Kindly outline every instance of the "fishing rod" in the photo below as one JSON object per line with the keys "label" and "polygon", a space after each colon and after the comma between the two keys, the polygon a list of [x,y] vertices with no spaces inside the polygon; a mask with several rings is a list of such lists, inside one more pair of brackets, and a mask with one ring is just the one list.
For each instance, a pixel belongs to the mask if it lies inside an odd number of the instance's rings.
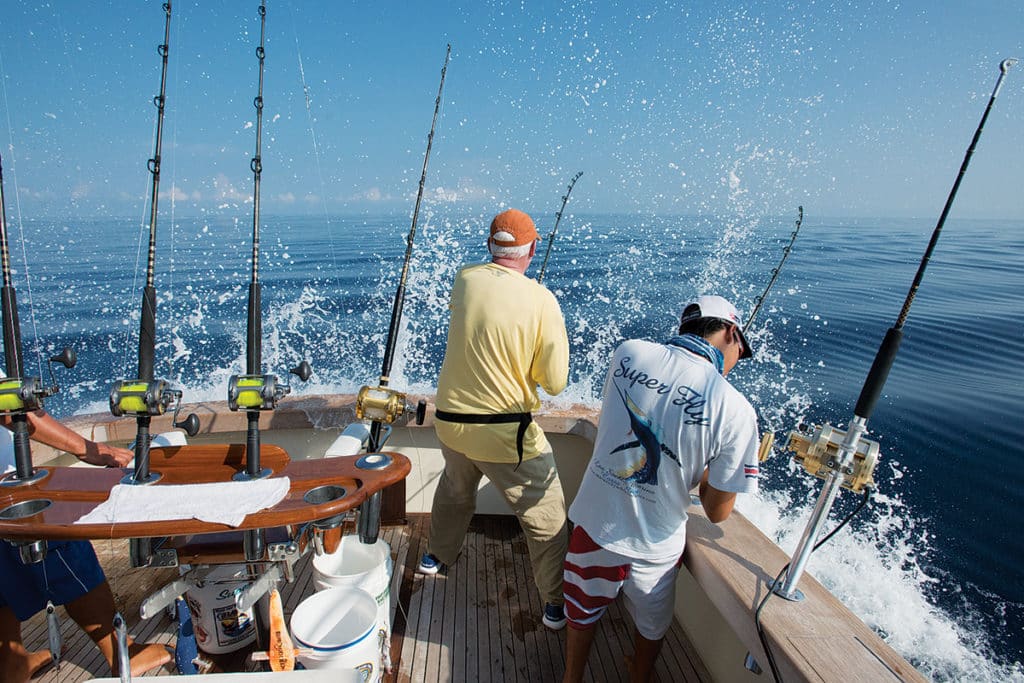
{"label": "fishing rod", "polygon": [[[812,552],[834,532],[820,542],[815,541],[841,488],[868,495],[874,487],[873,474],[879,455],[879,443],[862,437],[867,432],[867,423],[880,396],[902,339],[902,331],[933,251],[985,124],[1010,67],[1016,63],[1017,59],[1005,59],[1000,64],[1000,73],[988,103],[965,155],[959,171],[920,263],[901,310],[893,326],[887,332],[879,348],[854,408],[854,413],[845,432],[826,423],[815,428],[812,434],[797,429],[790,433],[787,449],[794,451],[794,458],[809,472],[825,480],[821,493],[791,561],[770,584],[771,590],[766,598],[774,593],[789,601],[800,601],[805,597],[796,587]],[[782,680],[763,633],[762,640],[775,680]],[[840,525],[839,529],[849,521],[849,516]]]}
{"label": "fishing rod", "polygon": [[772,271],[771,277],[763,293],[756,299],[754,308],[743,327],[742,331],[745,336],[750,328],[764,301],[775,282],[783,265],[791,251],[796,239],[802,223],[803,217],[803,206],[798,206],[798,218],[795,224],[795,228],[791,235],[789,242],[783,251],[783,255],[779,263]]}
{"label": "fishing rod", "polygon": [[[228,390],[228,404],[231,411],[246,410],[247,421],[246,471],[234,474],[235,480],[250,480],[264,478],[272,474],[271,470],[261,468],[259,417],[261,411],[274,410],[280,400],[291,391],[287,384],[279,384],[276,376],[262,373],[262,339],[261,286],[259,280],[260,227],[260,192],[262,168],[261,148],[262,142],[263,87],[264,83],[266,6],[263,0],[258,9],[260,20],[260,43],[256,50],[258,62],[258,92],[253,102],[256,110],[256,133],[255,152],[250,164],[253,175],[253,218],[251,276],[248,293],[246,353],[246,374],[230,376]],[[303,381],[307,380],[312,372],[309,362],[303,361],[290,371]],[[259,542],[253,542],[252,555],[262,556]]]}
{"label": "fishing rod", "polygon": [[171,19],[171,2],[162,5],[165,16],[164,42],[156,48],[161,58],[161,78],[159,94],[152,99],[157,109],[157,119],[154,155],[146,164],[151,175],[149,233],[146,280],[142,295],[138,352],[138,378],[117,381],[112,388],[109,402],[111,413],[116,416],[132,415],[136,417],[137,431],[134,449],[134,470],[123,479],[121,483],[137,485],[151,484],[162,478],[160,473],[150,471],[150,430],[151,418],[165,413],[172,401],[176,402],[172,423],[174,427],[182,428],[192,437],[199,431],[198,417],[191,413],[183,422],[176,421],[181,405],[182,391],[171,389],[165,380],[154,379],[156,292],[154,284],[159,188],[163,127],[166,99],[166,89]]}
{"label": "fishing rod", "polygon": [[[41,408],[43,399],[57,393],[58,389],[50,363],[58,362],[71,369],[76,363],[75,351],[66,347],[61,354],[49,358],[48,368],[50,372],[51,384],[45,387],[39,378],[24,376],[23,351],[16,293],[12,280],[3,188],[3,162],[0,154],[0,266],[3,282],[0,296],[6,376],[0,379],[0,414],[11,415],[16,472],[4,477],[0,475],[0,486],[13,486],[29,484],[38,481],[47,475],[47,469],[33,470],[28,420],[28,413]],[[45,551],[45,542],[41,541],[34,546],[40,556],[30,561],[40,561]]]}
{"label": "fishing rod", "polygon": [[[163,126],[165,110],[171,16],[171,2],[162,5],[165,16],[164,41],[156,48],[161,60],[160,92],[153,99],[157,114],[154,154],[147,164],[151,177],[149,231],[146,280],[142,295],[138,352],[138,373],[136,378],[117,381],[112,387],[109,400],[110,411],[115,416],[135,415],[136,419],[136,437],[134,445],[134,469],[122,478],[121,483],[129,485],[149,485],[159,480],[163,475],[150,470],[151,419],[166,412],[172,401],[175,405],[172,421],[174,427],[183,429],[191,437],[199,431],[199,419],[191,413],[182,421],[177,420],[181,407],[182,391],[170,387],[167,381],[154,378],[154,368],[156,325],[156,293],[154,282],[159,190]],[[153,557],[152,538],[135,538],[130,540],[130,558],[133,567],[149,566]]]}
{"label": "fishing rod", "polygon": [[[790,433],[787,449],[794,452],[794,459],[809,472],[825,480],[822,490],[792,559],[768,585],[770,589],[756,609],[755,622],[760,640],[775,681],[783,681],[761,622],[762,609],[773,594],[790,601],[802,601],[805,595],[796,588],[811,554],[848,524],[866,504],[874,487],[873,475],[879,454],[879,442],[862,438],[893,363],[902,338],[902,331],[930,258],[989,115],[1008,71],[1018,60],[1011,58],[1000,62],[1000,73],[991,96],[962,162],[960,169],[918,268],[898,317],[883,339],[858,398],[849,427],[845,432],[826,423],[815,428],[811,435],[801,428]],[[841,488],[864,494],[862,502],[823,538],[817,540],[821,528]],[[748,668],[760,670],[754,661]]]}
{"label": "fishing rod", "polygon": [[[405,394],[389,388],[391,370],[397,343],[404,303],[408,275],[433,140],[440,109],[447,69],[452,45],[448,44],[444,61],[430,129],[409,233],[406,239],[406,249],[401,273],[393,304],[378,387],[363,386],[357,396],[356,415],[358,419],[371,419],[367,450],[371,453],[378,452],[383,443],[381,433],[385,424],[389,425],[401,415],[409,412]],[[374,543],[378,532],[381,500],[381,492],[376,492],[361,506],[359,518],[360,536],[364,543]],[[423,424],[426,407],[426,400],[420,400],[415,410],[417,424]],[[385,466],[387,462],[382,462],[376,466]]]}
{"label": "fishing rod", "polygon": [[582,176],[583,172],[579,171],[574,175],[569,184],[566,193],[562,198],[562,203],[560,208],[556,215],[556,220],[553,228],[550,234],[546,252],[537,280],[538,283],[542,283],[548,261],[551,254],[555,236],[567,202],[578,179]]}

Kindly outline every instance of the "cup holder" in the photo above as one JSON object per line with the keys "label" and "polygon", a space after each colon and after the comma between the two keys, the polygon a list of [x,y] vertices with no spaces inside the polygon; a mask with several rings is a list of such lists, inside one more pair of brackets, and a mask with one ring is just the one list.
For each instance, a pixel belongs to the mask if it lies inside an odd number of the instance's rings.
{"label": "cup holder", "polygon": [[[310,490],[304,495],[304,501],[312,505],[327,503],[342,499],[348,494],[345,488],[337,485],[323,485]],[[321,520],[317,520],[312,523],[314,528],[324,530],[335,528],[341,525],[347,516],[347,511]]]}
{"label": "cup holder", "polygon": [[330,502],[344,498],[347,494],[346,488],[335,485],[323,485],[307,491],[303,498],[306,503],[316,505]]}
{"label": "cup holder", "polygon": [[5,520],[15,520],[30,517],[41,512],[52,505],[52,501],[48,499],[30,499],[9,506],[0,511],[0,519]]}

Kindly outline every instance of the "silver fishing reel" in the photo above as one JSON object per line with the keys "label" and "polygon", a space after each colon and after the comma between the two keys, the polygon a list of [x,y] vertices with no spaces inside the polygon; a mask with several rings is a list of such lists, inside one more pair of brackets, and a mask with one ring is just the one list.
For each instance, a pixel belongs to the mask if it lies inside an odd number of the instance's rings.
{"label": "silver fishing reel", "polygon": [[794,452],[794,460],[809,473],[823,479],[827,478],[832,472],[840,472],[842,476],[841,487],[859,493],[866,487],[874,487],[873,474],[879,458],[879,445],[877,441],[861,438],[858,442],[852,463],[842,467],[838,458],[840,447],[846,436],[846,432],[827,424],[815,426],[812,433],[808,434],[805,430],[795,430],[790,432],[786,448]]}
{"label": "silver fishing reel", "polygon": [[[274,410],[281,399],[289,394],[291,390],[290,385],[280,383],[276,375],[254,375],[233,375],[229,378],[228,391],[228,403],[230,410],[235,411],[240,409],[249,411],[260,410]],[[308,362],[302,361],[299,365],[291,369],[290,373],[296,375],[305,383],[311,375],[312,369]]]}
{"label": "silver fishing reel", "polygon": [[170,388],[165,380],[146,381],[139,379],[116,381],[111,391],[109,402],[111,413],[116,417],[130,415],[138,417],[157,416],[166,413],[171,403],[175,403],[172,421],[174,427],[184,429],[189,436],[194,436],[198,433],[200,426],[197,415],[191,414],[179,422],[178,417],[181,409],[182,391]]}
{"label": "silver fishing reel", "polygon": [[148,381],[138,379],[116,381],[112,389],[109,400],[111,413],[117,417],[128,415],[146,415],[155,416],[164,414],[174,399],[180,400],[183,392],[170,389],[167,382],[163,380],[156,380]]}
{"label": "silver fishing reel", "polygon": [[62,353],[49,358],[47,364],[51,380],[50,385],[44,385],[40,377],[14,377],[0,378],[0,414],[8,414],[30,412],[40,408],[42,400],[56,394],[59,389],[53,372],[52,363],[58,362],[71,369],[76,364],[77,358],[73,348],[64,348]]}
{"label": "silver fishing reel", "polygon": [[278,378],[274,375],[234,375],[229,378],[228,391],[228,403],[230,410],[274,410],[280,399],[290,393],[290,386],[278,383]]}

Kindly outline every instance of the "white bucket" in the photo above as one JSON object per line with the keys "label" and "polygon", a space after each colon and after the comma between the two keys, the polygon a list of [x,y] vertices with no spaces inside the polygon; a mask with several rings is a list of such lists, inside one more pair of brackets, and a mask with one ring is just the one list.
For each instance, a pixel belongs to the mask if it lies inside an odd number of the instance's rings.
{"label": "white bucket", "polygon": [[296,658],[308,669],[353,669],[359,672],[363,681],[379,681],[382,674],[382,645],[378,628],[376,603],[372,595],[362,589],[347,587],[334,587],[313,594],[299,604],[289,620],[294,646],[307,651]]}
{"label": "white bucket", "polygon": [[234,652],[254,642],[256,633],[251,610],[238,612],[235,602],[236,594],[249,583],[246,565],[229,564],[216,567],[196,587],[189,590],[185,595],[192,616],[197,646],[206,653],[215,654]]}
{"label": "white bucket", "polygon": [[371,594],[374,598],[378,607],[378,627],[385,632],[385,637],[390,637],[390,588],[392,572],[392,560],[388,543],[382,539],[373,544],[363,544],[356,534],[343,536],[339,546],[334,553],[315,556],[313,560],[315,589],[319,591],[335,587],[350,587],[359,588]]}

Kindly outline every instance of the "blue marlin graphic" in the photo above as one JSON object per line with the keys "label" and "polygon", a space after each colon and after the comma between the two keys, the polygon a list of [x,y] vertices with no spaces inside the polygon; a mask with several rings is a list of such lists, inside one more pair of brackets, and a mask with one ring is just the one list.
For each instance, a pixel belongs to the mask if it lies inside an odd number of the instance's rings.
{"label": "blue marlin graphic", "polygon": [[616,473],[621,478],[627,481],[643,484],[658,485],[658,469],[663,452],[674,460],[678,461],[678,457],[660,442],[660,437],[656,432],[651,420],[644,415],[639,407],[629,397],[626,393],[619,391],[628,415],[632,432],[638,439],[624,443],[611,451],[615,453],[640,447],[645,454],[635,466]]}

